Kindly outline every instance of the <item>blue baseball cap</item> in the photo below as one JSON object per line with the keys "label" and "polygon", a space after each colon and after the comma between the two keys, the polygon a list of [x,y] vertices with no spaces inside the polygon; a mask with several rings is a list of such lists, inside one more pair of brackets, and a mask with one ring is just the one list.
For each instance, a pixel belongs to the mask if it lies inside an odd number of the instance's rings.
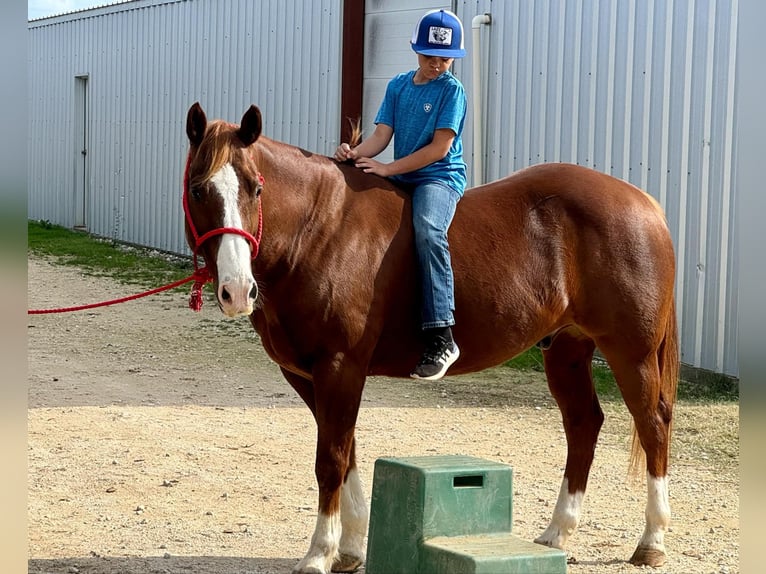
{"label": "blue baseball cap", "polygon": [[427,56],[433,56],[451,58],[463,58],[466,53],[464,48],[462,23],[453,12],[446,10],[431,10],[422,16],[416,27],[411,40],[412,49],[417,53]]}

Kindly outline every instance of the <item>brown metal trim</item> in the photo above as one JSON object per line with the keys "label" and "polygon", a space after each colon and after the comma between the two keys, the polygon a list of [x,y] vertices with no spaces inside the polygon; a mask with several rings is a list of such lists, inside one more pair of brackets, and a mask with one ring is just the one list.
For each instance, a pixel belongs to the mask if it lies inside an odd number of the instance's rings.
{"label": "brown metal trim", "polygon": [[362,118],[363,88],[364,44],[364,30],[365,0],[343,0],[342,68],[341,73],[340,142],[349,142],[351,131],[349,120],[356,122]]}

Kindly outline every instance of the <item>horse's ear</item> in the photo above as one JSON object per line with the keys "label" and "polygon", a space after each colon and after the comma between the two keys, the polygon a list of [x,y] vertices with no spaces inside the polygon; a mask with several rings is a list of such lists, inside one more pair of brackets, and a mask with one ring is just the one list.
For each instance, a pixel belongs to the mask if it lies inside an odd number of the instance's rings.
{"label": "horse's ear", "polygon": [[240,127],[237,132],[239,138],[245,146],[248,146],[256,141],[261,134],[262,122],[261,112],[257,106],[251,105],[248,110],[244,113]]}
{"label": "horse's ear", "polygon": [[205,131],[207,123],[207,118],[199,102],[195,102],[190,108],[187,114],[186,132],[191,144],[198,146],[202,141]]}

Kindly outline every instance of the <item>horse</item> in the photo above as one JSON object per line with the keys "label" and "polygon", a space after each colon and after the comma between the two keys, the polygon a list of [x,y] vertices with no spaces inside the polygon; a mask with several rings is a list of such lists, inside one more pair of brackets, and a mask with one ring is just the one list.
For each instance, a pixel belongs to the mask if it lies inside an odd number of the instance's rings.
{"label": "horse", "polygon": [[[191,250],[204,258],[206,278],[213,283],[218,305],[226,317],[248,315],[268,355],[313,414],[317,427],[315,473],[318,486],[318,514],[310,547],[293,572],[301,573],[350,572],[364,563],[368,510],[356,463],[355,427],[366,376],[407,377],[423,349],[419,321],[419,294],[409,195],[386,179],[263,135],[260,108],[251,104],[238,125],[219,120],[209,121],[198,102],[187,111],[186,128],[189,145],[184,179],[185,235]],[[679,372],[677,323],[674,299],[675,253],[663,210],[649,194],[624,181],[585,167],[562,163],[542,163],[464,192],[448,234],[455,279],[455,336],[462,353],[447,375],[467,374],[500,364],[540,343],[549,389],[561,412],[567,443],[566,467],[550,523],[534,542],[563,549],[577,526],[597,439],[604,419],[590,371],[596,348],[609,364],[634,423],[631,463],[645,468],[647,494],[644,531],[629,562],[657,567],[667,561],[663,537],[670,523],[667,476],[672,414]]]}

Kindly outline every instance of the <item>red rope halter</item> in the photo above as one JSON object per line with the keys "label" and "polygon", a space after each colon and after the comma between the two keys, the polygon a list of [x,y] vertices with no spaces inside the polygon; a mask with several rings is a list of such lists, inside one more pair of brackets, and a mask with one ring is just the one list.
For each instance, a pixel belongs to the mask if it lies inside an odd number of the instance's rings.
{"label": "red rope halter", "polygon": [[[198,263],[198,252],[203,243],[212,237],[225,234],[236,234],[245,238],[251,244],[251,261],[257,257],[261,240],[263,223],[261,199],[258,200],[258,228],[255,236],[243,229],[231,227],[222,227],[213,229],[200,236],[197,231],[190,214],[188,197],[189,193],[189,172],[191,160],[191,153],[188,154],[185,168],[183,182],[183,205],[186,221],[194,239],[193,257],[194,271],[193,275],[194,281],[191,291],[189,305],[192,310],[200,311],[203,303],[202,290],[206,283],[212,281],[212,275],[207,266],[200,267]],[[262,186],[264,182],[262,175],[257,173],[258,183]]]}
{"label": "red rope halter", "polygon": [[[187,159],[184,176],[183,206],[187,223],[195,240],[195,245],[193,251],[194,273],[190,276],[167,285],[137,294],[102,302],[63,308],[28,310],[28,314],[42,314],[61,313],[84,310],[117,304],[134,300],[178,287],[193,280],[194,281],[191,292],[189,306],[195,311],[200,311],[202,306],[202,290],[205,284],[212,280],[212,275],[206,266],[199,267],[197,253],[202,244],[211,237],[227,233],[242,235],[251,245],[251,261],[256,258],[259,250],[263,222],[261,201],[258,202],[258,228],[255,237],[243,229],[225,227],[213,229],[200,236],[198,234],[189,213],[188,204],[188,195],[189,187],[188,183],[190,160],[190,154]],[[262,175],[257,173],[258,183],[261,187],[264,182]]]}

